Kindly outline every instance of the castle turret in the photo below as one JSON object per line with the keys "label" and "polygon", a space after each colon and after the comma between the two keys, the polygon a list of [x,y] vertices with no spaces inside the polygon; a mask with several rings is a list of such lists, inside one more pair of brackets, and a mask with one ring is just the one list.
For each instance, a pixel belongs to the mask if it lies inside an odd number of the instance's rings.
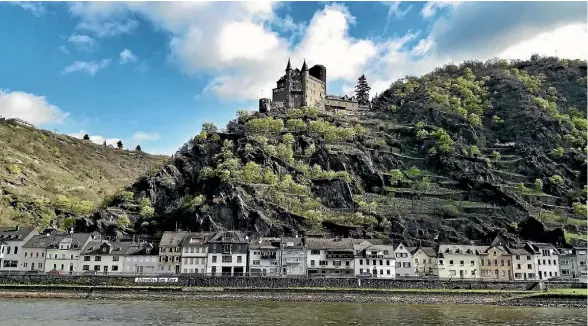
{"label": "castle turret", "polygon": [[302,99],[302,106],[308,106],[308,100],[307,102],[308,94],[308,86],[309,72],[306,60],[304,60],[304,61],[301,72],[301,80],[302,94],[303,92]]}
{"label": "castle turret", "polygon": [[287,66],[285,71],[288,73],[292,71],[291,63],[290,61],[290,57],[288,60]]}

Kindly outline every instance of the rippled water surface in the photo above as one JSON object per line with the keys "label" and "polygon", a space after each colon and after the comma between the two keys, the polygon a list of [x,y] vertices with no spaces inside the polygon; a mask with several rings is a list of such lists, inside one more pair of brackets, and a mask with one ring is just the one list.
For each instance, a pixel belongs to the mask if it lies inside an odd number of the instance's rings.
{"label": "rippled water surface", "polygon": [[449,325],[453,326],[464,325],[470,326],[475,325],[587,325],[587,318],[585,309],[565,308],[504,307],[461,305],[420,305],[374,304],[290,302],[180,302],[61,300],[3,299],[0,302],[0,325],[5,326],[42,325],[49,326],[88,325],[112,326],[119,325],[226,325],[244,326],[248,325],[263,326],[287,325],[300,326],[341,325]]}

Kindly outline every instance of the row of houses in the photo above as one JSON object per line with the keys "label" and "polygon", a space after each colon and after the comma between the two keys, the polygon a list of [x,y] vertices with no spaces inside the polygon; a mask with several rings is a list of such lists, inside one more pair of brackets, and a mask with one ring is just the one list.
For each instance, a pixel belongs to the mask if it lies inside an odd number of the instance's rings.
{"label": "row of houses", "polygon": [[244,233],[236,231],[202,232],[165,232],[158,245],[143,241],[120,241],[104,238],[98,233],[60,233],[54,230],[45,231],[40,234],[33,228],[0,228],[0,272],[125,275],[186,274],[241,276],[303,276],[392,278],[425,277],[448,279],[524,280],[571,279],[587,280],[586,247],[556,248],[549,244],[528,242],[508,244],[500,235],[489,245],[470,245],[442,244],[437,247],[409,247],[402,243],[389,244],[377,239],[306,237],[282,237],[249,239]]}

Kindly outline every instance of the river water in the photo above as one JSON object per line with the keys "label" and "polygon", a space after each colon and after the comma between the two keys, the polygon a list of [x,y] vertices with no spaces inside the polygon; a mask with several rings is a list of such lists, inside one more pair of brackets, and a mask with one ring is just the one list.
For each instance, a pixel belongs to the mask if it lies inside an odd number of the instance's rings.
{"label": "river water", "polygon": [[587,325],[586,309],[566,308],[505,307],[469,305],[423,305],[286,302],[174,302],[79,300],[51,299],[0,299],[0,326],[32,326],[36,325],[53,326],[74,326],[161,325],[190,325],[267,326],[286,325],[291,326],[354,325],[378,326],[387,325],[449,325],[453,326],[494,325],[524,326],[529,325],[556,325],[560,326]]}

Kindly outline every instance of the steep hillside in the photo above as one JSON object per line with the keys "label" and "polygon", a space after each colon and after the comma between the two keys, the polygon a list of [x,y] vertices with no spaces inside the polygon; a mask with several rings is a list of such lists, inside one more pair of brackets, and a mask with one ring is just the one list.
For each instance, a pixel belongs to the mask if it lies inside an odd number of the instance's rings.
{"label": "steep hillside", "polygon": [[53,219],[63,227],[64,218],[88,213],[97,210],[104,198],[131,184],[138,178],[151,170],[158,170],[168,158],[160,156],[155,156],[140,152],[126,151],[100,145],[63,135],[59,135],[43,130],[14,125],[0,120],[0,225],[13,225],[17,223],[24,225],[47,226]]}
{"label": "steep hillside", "polygon": [[221,132],[209,124],[176,154],[173,160],[153,176],[139,179],[132,187],[112,198],[108,208],[78,219],[78,229],[105,231],[115,225],[118,215],[130,217],[135,233],[155,233],[177,227],[190,230],[239,229],[266,235],[299,232],[389,237],[413,244],[446,241],[464,242],[485,240],[500,232],[513,237],[558,243],[586,238],[586,62],[533,57],[530,61],[509,63],[505,61],[467,62],[459,66],[448,65],[422,77],[398,81],[376,99],[372,111],[349,115],[306,108],[265,114],[243,112]]}

